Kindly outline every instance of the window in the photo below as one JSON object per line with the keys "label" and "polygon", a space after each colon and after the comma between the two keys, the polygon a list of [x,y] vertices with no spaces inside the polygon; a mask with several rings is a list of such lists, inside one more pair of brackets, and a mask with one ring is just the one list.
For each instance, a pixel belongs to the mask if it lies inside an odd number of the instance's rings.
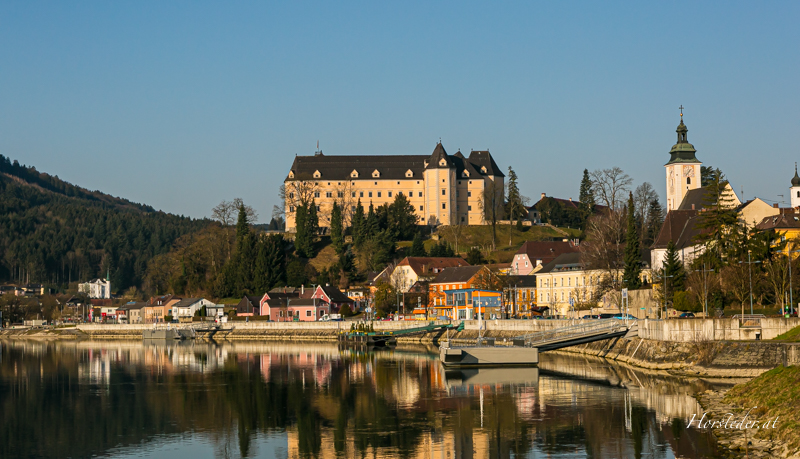
{"label": "window", "polygon": [[456,210],[458,211],[460,207],[457,203],[457,207]]}
{"label": "window", "polygon": [[355,198],[356,196],[356,192],[351,192],[351,197]]}
{"label": "window", "polygon": [[526,259],[525,263],[525,267],[528,267],[528,262]]}
{"label": "window", "polygon": [[368,197],[372,197],[372,192],[370,192],[372,191],[368,192]]}
{"label": "window", "polygon": [[388,193],[388,197],[391,198],[392,196],[392,191],[389,191]]}
{"label": "window", "polygon": [[[294,193],[292,192],[290,192],[289,195],[290,198],[294,198]],[[797,193],[800,195],[800,192]]]}
{"label": "window", "polygon": [[419,207],[419,211],[423,211],[423,207],[421,204]]}
{"label": "window", "polygon": [[309,317],[311,317],[311,310],[307,310],[306,312],[306,316]]}
{"label": "window", "polygon": [[364,197],[364,192],[362,191],[360,192],[359,193],[359,197]]}
{"label": "window", "polygon": [[326,198],[331,198],[332,196],[332,192],[326,192]]}
{"label": "window", "polygon": [[320,205],[316,205],[315,208],[316,206],[316,211],[319,212],[320,210]]}
{"label": "window", "polygon": [[687,177],[687,185],[690,185],[691,183],[691,177]]}
{"label": "window", "polygon": [[445,210],[446,208],[446,203],[442,203],[442,209]]}
{"label": "window", "polygon": [[456,193],[456,197],[459,197],[459,192],[457,189]]}
{"label": "window", "polygon": [[472,211],[472,206],[470,205],[468,205],[468,211]]}
{"label": "window", "polygon": [[409,191],[408,195],[409,197],[413,197],[413,191]]}
{"label": "window", "polygon": [[571,286],[571,278],[568,278],[568,285]]}
{"label": "window", "polygon": [[356,206],[354,205],[351,206],[351,211],[354,212],[356,211]]}
{"label": "window", "polygon": [[314,192],[314,194],[315,198],[319,198],[320,197],[320,193],[321,192],[318,191]]}
{"label": "window", "polygon": [[467,194],[468,197],[471,197],[471,191],[468,191]]}
{"label": "window", "polygon": [[377,193],[377,197],[381,197],[381,193],[379,190]]}
{"label": "window", "polygon": [[290,206],[289,208],[290,212],[294,212],[295,210],[294,206]]}
{"label": "window", "polygon": [[418,192],[418,197],[422,197],[422,192]]}
{"label": "window", "polygon": [[342,198],[344,195],[345,194],[341,191],[337,192],[337,198]]}

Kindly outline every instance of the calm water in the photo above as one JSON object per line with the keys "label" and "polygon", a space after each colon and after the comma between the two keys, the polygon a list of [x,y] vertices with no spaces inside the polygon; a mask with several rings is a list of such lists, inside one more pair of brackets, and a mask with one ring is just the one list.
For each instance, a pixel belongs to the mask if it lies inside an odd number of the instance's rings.
{"label": "calm water", "polygon": [[137,342],[42,343],[0,340],[0,401],[2,409],[0,457],[160,457],[195,459],[217,457],[428,458],[717,457],[709,435],[683,428],[689,415],[702,412],[690,393],[711,388],[707,383],[635,372],[599,360],[543,354],[540,369],[503,369],[472,371],[444,371],[431,348],[411,347],[372,352],[357,352],[323,344],[214,344],[199,343],[148,345]]}

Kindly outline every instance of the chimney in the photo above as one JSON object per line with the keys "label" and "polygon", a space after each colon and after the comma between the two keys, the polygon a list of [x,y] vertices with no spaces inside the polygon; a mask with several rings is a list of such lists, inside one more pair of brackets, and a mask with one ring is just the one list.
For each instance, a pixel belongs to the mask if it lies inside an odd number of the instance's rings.
{"label": "chimney", "polygon": [[692,210],[695,210],[695,204],[692,204],[691,207]]}
{"label": "chimney", "polygon": [[547,196],[546,195],[545,193],[541,193],[541,199],[543,199]]}
{"label": "chimney", "polygon": [[301,284],[301,295],[304,294],[304,284]]}
{"label": "chimney", "polygon": [[572,198],[570,196],[569,201],[572,202]]}
{"label": "chimney", "polygon": [[779,203],[774,203],[773,206],[773,208],[779,208]]}

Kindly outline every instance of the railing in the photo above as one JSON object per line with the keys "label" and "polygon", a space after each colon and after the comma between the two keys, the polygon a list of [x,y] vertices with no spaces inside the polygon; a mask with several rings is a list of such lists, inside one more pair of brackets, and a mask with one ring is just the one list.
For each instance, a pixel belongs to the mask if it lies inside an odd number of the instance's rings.
{"label": "railing", "polygon": [[626,321],[617,319],[601,319],[587,323],[554,329],[516,337],[513,339],[516,341],[524,341],[524,346],[534,346],[542,343],[572,339],[591,335],[608,334],[628,330],[636,321],[629,321],[626,325]]}
{"label": "railing", "polygon": [[761,328],[761,319],[765,318],[766,316],[762,314],[737,314],[732,317],[739,320],[739,328]]}

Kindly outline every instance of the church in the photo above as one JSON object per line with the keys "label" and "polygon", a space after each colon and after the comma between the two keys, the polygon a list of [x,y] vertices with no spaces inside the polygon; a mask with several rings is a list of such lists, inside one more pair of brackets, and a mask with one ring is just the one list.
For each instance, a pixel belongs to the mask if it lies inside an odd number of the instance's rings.
{"label": "church", "polygon": [[335,201],[343,210],[347,224],[359,201],[365,209],[392,203],[398,195],[403,194],[415,210],[419,224],[436,225],[485,225],[482,201],[484,195],[494,195],[502,207],[504,192],[504,175],[488,150],[471,152],[467,157],[459,151],[452,155],[448,155],[440,140],[430,155],[325,155],[319,150],[312,156],[296,156],[284,183],[284,199],[287,232],[295,232],[295,209],[302,202],[315,201],[321,228],[329,227],[331,210]]}

